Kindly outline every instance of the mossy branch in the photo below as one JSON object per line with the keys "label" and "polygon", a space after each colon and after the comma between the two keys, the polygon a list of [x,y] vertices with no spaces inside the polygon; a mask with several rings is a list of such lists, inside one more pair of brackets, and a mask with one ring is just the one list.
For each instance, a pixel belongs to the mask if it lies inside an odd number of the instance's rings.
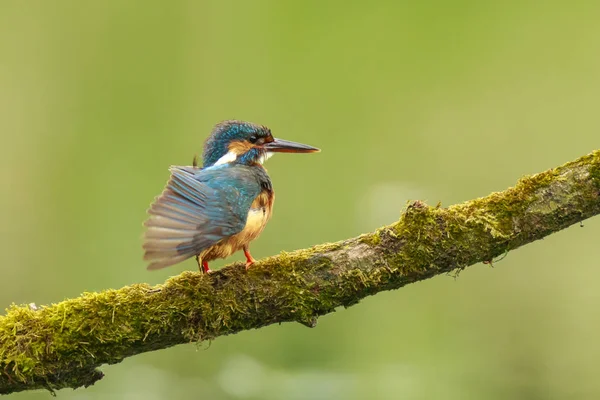
{"label": "mossy branch", "polygon": [[514,188],[447,208],[431,207],[419,202],[411,203],[402,214],[400,220],[375,232],[340,242],[282,254],[259,261],[248,272],[240,262],[208,275],[187,271],[157,286],[139,284],[97,293],[85,293],[80,297],[44,307],[12,306],[0,320],[0,394],[32,389],[45,388],[53,391],[59,388],[89,386],[103,377],[97,366],[117,363],[132,355],[185,343],[200,341],[281,322],[296,321],[313,328],[318,317],[331,312],[340,306],[350,306],[367,296],[481,262],[490,262],[496,257],[600,213],[600,150],[575,161],[533,176],[522,178]]}

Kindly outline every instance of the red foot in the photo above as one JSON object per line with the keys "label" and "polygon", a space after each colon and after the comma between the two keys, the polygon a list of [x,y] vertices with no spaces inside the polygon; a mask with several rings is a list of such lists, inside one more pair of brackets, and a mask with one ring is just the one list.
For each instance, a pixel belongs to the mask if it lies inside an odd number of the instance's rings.
{"label": "red foot", "polygon": [[246,269],[248,269],[255,261],[255,260],[250,253],[248,248],[244,248],[244,253],[247,260],[246,265]]}
{"label": "red foot", "polygon": [[198,264],[199,270],[204,273],[208,273],[212,271],[210,269],[208,266],[208,262],[200,259],[199,256],[196,256],[196,260]]}
{"label": "red foot", "polygon": [[207,261],[202,261],[202,269],[203,273],[208,273],[212,272],[209,267]]}

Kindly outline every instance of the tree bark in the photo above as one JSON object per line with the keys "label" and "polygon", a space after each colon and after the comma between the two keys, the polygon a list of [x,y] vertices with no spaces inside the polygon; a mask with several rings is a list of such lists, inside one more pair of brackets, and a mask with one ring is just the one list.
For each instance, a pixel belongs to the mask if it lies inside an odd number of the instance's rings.
{"label": "tree bark", "polygon": [[117,363],[129,356],[185,343],[196,342],[276,323],[295,321],[314,328],[319,316],[329,313],[341,306],[349,307],[367,296],[482,262],[491,262],[494,258],[600,213],[600,150],[562,166],[520,179],[515,187],[447,208],[429,206],[419,201],[408,204],[397,222],[356,238],[277,255],[257,262],[247,271],[239,262],[207,275],[196,272],[185,272],[157,286],[138,284],[97,293],[85,293],[79,297],[43,307],[12,305],[0,319],[0,394],[42,388],[52,391],[63,388],[87,387],[103,377],[97,366]]}

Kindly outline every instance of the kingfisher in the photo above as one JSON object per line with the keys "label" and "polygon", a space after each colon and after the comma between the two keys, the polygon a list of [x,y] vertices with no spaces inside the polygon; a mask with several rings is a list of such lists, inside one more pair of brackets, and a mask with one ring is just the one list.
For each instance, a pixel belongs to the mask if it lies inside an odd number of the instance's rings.
{"label": "kingfisher", "polygon": [[176,264],[194,256],[202,273],[210,272],[208,263],[213,260],[227,257],[240,250],[244,250],[247,270],[255,261],[249,250],[249,244],[260,235],[271,217],[275,198],[271,180],[262,164],[275,153],[307,153],[320,152],[318,148],[273,137],[270,129],[265,126],[237,120],[228,120],[217,124],[205,141],[202,155],[203,167],[198,167],[196,158],[191,166],[170,166],[170,177],[162,193],[156,197],[148,210],[149,217],[144,224],[146,228],[143,245],[144,259],[149,262],[148,269],[155,270]]}

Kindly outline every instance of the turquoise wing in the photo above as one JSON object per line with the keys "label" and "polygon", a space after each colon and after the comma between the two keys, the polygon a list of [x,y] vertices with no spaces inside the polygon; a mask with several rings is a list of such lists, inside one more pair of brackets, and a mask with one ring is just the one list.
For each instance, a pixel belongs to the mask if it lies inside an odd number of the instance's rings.
{"label": "turquoise wing", "polygon": [[183,261],[198,254],[222,240],[239,232],[244,228],[249,210],[253,201],[261,191],[261,186],[247,166],[234,166],[216,167],[200,170],[195,168],[174,166],[170,168],[171,176],[161,195],[156,198],[148,211],[149,217],[145,223],[146,229],[143,246],[145,260],[150,262],[148,269],[160,269]]}

